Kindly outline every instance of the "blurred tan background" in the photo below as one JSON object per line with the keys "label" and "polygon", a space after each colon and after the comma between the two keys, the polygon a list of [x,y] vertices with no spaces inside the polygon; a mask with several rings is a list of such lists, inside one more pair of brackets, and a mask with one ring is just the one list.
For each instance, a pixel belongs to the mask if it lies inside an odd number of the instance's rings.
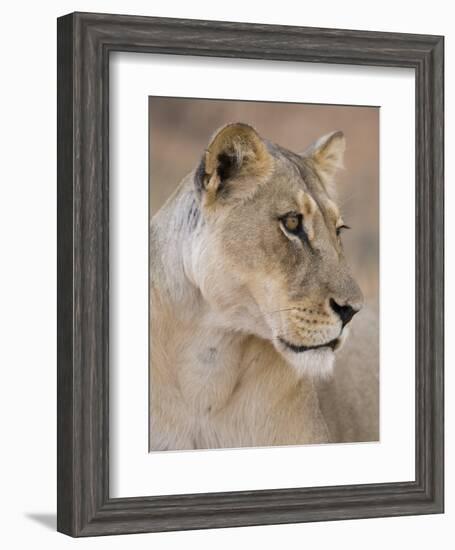
{"label": "blurred tan background", "polygon": [[158,210],[186,174],[198,164],[203,151],[214,131],[228,122],[245,122],[253,125],[262,136],[295,152],[303,152],[315,139],[334,130],[341,130],[345,133],[347,144],[345,159],[345,170],[339,174],[339,202],[344,220],[352,229],[344,232],[343,238],[346,254],[367,301],[378,302],[379,294],[379,108],[350,106],[255,102],[149,97],[150,133],[150,206],[152,215]]}

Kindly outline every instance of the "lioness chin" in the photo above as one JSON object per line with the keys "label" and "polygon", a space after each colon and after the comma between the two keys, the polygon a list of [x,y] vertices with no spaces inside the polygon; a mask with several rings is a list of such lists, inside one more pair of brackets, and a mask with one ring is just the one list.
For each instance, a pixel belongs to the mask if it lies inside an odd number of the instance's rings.
{"label": "lioness chin", "polygon": [[333,440],[321,411],[315,386],[320,378],[329,377],[334,368],[335,356],[347,335],[347,325],[362,307],[362,293],[350,273],[343,251],[341,233],[347,227],[336,204],[334,179],[343,162],[345,139],[341,131],[324,136],[302,154],[296,154],[264,139],[249,125],[238,123],[227,125],[215,133],[195,170],[185,178],[175,192],[153,218],[151,225],[151,368],[150,449],[161,450],[319,443]]}

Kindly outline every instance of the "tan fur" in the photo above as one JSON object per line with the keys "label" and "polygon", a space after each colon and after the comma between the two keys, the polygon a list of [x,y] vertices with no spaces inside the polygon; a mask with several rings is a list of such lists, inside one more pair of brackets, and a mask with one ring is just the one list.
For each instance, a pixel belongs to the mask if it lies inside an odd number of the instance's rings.
{"label": "tan fur", "polygon": [[[362,296],[347,267],[340,239],[336,235],[339,213],[327,192],[327,175],[340,152],[340,133],[321,141],[301,157],[262,140],[255,130],[244,124],[230,124],[215,134],[206,151],[200,168],[185,178],[174,194],[153,218],[151,228],[151,374],[150,447],[154,450],[183,449],[319,443],[332,440],[327,423],[320,410],[317,387],[321,379],[331,376],[335,354],[328,346],[295,353],[289,346],[322,346],[336,339],[336,347],[340,348],[346,336],[339,317],[330,307],[330,299],[361,309]],[[302,214],[307,242],[286,231],[281,220],[288,211]]]}
{"label": "tan fur", "polygon": [[245,198],[254,192],[254,187],[250,184],[253,177],[256,186],[265,181],[272,171],[272,162],[264,143],[254,130],[250,126],[242,124],[229,124],[216,133],[205,154],[205,166],[207,177],[206,191],[204,195],[204,206],[208,208],[216,203],[216,196],[220,183],[220,178],[217,172],[220,152],[229,155],[235,159],[237,167],[235,176],[236,185],[230,197],[231,201],[237,196]]}
{"label": "tan fur", "polygon": [[332,196],[336,196],[336,189],[334,185],[334,177],[338,171],[344,167],[343,160],[346,147],[345,139],[342,132],[336,131],[322,137],[306,151],[306,156],[311,157],[318,167],[318,173],[321,181],[327,193]]}

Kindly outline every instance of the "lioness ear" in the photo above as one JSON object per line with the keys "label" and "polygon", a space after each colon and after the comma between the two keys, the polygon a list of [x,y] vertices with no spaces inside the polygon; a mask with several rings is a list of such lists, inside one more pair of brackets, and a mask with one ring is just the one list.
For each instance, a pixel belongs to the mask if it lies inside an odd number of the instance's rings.
{"label": "lioness ear", "polygon": [[252,195],[258,185],[267,179],[272,169],[272,159],[263,140],[251,126],[241,123],[234,123],[225,126],[215,133],[204,154],[195,176],[196,186],[202,194],[204,206],[209,206],[216,201],[220,202],[244,198]]}
{"label": "lioness ear", "polygon": [[320,138],[304,152],[304,156],[311,159],[326,189],[329,194],[334,194],[334,178],[337,172],[343,168],[344,155],[346,147],[346,142],[343,132],[339,131],[335,131]]}

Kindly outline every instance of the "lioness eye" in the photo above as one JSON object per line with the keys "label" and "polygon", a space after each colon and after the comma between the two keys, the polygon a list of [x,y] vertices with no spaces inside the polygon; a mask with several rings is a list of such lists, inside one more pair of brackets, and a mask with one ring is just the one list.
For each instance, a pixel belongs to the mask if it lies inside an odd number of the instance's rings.
{"label": "lioness eye", "polygon": [[344,224],[336,228],[336,235],[339,236],[342,230],[349,229],[351,229],[352,228]]}
{"label": "lioness eye", "polygon": [[302,220],[303,218],[301,214],[296,213],[292,212],[287,214],[281,218],[284,228],[291,233],[296,234],[300,233],[302,230]]}

